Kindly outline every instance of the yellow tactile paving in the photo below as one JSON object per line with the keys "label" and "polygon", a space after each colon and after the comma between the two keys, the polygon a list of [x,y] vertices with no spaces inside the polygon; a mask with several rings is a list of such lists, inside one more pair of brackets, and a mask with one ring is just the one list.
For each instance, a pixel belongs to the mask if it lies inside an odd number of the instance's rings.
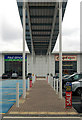
{"label": "yellow tactile paving", "polygon": [[29,95],[29,92],[27,92],[26,95]]}
{"label": "yellow tactile paving", "polygon": [[20,104],[25,102],[26,101],[22,99],[20,100],[19,101]]}
{"label": "yellow tactile paving", "polygon": [[6,114],[4,113],[0,113],[0,115]]}
{"label": "yellow tactile paving", "polygon": [[11,112],[8,114],[29,114],[33,115],[31,114],[35,115],[39,114],[39,115],[43,114],[43,115],[47,114],[45,115],[67,115],[68,114],[73,115],[77,115],[79,113],[73,112]]}

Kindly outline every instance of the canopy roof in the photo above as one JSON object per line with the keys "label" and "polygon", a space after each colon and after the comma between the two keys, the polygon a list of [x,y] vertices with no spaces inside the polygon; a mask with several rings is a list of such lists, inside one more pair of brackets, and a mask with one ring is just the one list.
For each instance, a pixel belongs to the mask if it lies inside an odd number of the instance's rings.
{"label": "canopy roof", "polygon": [[[26,4],[26,40],[30,53],[32,53],[32,42],[33,44],[33,49],[36,55],[46,55],[50,46],[51,46],[51,52],[52,52],[56,42],[58,36],[59,30],[59,3],[57,2],[29,2],[27,3]],[[23,20],[22,22],[23,16],[23,2],[17,2],[19,12],[22,24],[23,24]],[[67,2],[63,2],[62,5],[62,21],[63,19],[66,7]]]}

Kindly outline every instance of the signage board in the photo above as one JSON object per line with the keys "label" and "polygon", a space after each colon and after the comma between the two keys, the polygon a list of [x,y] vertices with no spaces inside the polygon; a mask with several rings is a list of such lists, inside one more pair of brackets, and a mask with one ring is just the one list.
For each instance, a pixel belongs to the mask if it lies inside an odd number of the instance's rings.
{"label": "signage board", "polygon": [[68,92],[66,92],[66,96],[65,103],[66,108],[72,108],[72,91]]}
{"label": "signage board", "polygon": [[65,90],[66,88],[66,92],[68,92],[72,91],[72,84],[69,82],[67,82],[66,85]]}
{"label": "signage board", "polygon": [[[62,55],[62,61],[77,61],[77,56],[75,55]],[[55,61],[59,61],[59,55],[56,55],[55,57]]]}
{"label": "signage board", "polygon": [[65,99],[65,107],[68,108],[72,108],[72,84],[69,82],[66,83],[66,89],[65,87],[66,92]]}
{"label": "signage board", "polygon": [[[5,56],[4,60],[7,61],[22,61],[23,59],[22,55],[5,55]],[[25,56],[25,61],[27,61],[27,56]]]}

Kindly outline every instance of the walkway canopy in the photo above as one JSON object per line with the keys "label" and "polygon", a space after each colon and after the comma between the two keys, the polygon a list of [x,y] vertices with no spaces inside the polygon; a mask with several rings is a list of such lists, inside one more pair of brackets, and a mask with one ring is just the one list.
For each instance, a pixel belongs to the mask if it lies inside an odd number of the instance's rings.
{"label": "walkway canopy", "polygon": [[[29,2],[27,3],[26,1],[26,42],[28,46],[30,53],[32,53],[32,46],[33,44],[33,49],[36,55],[46,55],[50,49],[50,52],[52,52],[56,42],[58,36],[59,30],[59,6],[58,2]],[[17,2],[19,12],[21,21],[23,25],[23,2]],[[67,2],[63,2],[62,5],[62,21],[63,19],[66,7]]]}

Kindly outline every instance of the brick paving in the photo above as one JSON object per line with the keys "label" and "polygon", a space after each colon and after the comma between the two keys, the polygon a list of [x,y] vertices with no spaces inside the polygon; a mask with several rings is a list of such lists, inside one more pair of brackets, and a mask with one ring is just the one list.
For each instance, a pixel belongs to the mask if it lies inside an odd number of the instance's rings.
{"label": "brick paving", "polygon": [[[35,115],[48,115],[53,116],[53,115],[57,116],[61,116],[65,115],[63,116],[75,115],[77,116],[78,114],[74,108],[70,109],[65,109],[64,107],[65,101],[63,97],[61,101],[61,98],[60,100],[58,96],[48,83],[44,80],[37,80],[34,84],[32,88],[28,91],[27,90],[27,95],[24,101],[22,97],[21,96],[20,101],[21,101],[18,109],[16,106],[16,104],[13,105],[6,115],[7,116],[11,115],[15,116],[13,115],[17,116],[16,115],[20,116],[22,115],[26,116],[31,115],[31,116],[33,115],[37,116]],[[31,120],[30,118],[29,120]]]}

